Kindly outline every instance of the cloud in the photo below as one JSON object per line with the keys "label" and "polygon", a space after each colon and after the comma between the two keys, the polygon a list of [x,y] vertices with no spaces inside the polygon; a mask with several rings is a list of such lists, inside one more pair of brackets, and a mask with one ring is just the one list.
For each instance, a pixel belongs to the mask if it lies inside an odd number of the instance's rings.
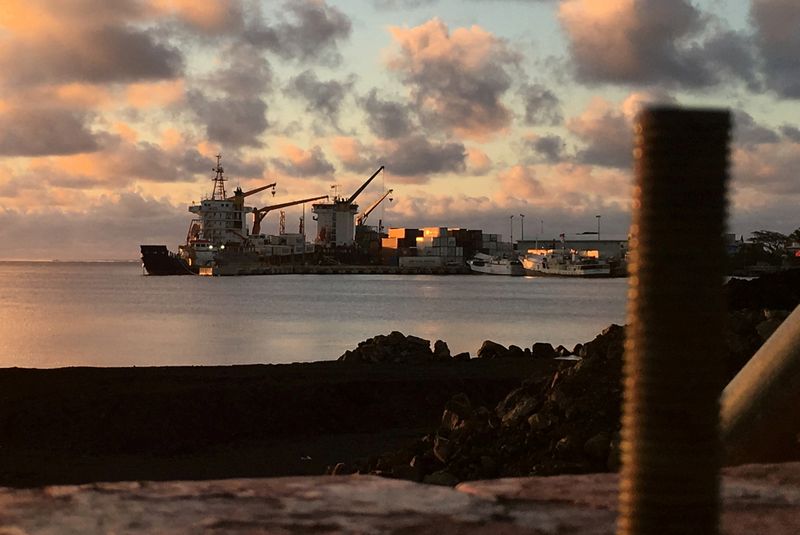
{"label": "cloud", "polygon": [[492,162],[487,153],[476,147],[471,147],[467,149],[467,170],[474,175],[485,175],[492,167]]}
{"label": "cloud", "polygon": [[566,0],[559,6],[559,18],[568,38],[570,52],[578,79],[590,83],[640,83],[695,88],[715,85],[730,75],[754,84],[752,73],[755,67],[748,36],[715,26],[711,17],[698,9],[688,0],[677,0],[666,2],[659,0],[622,0],[597,2],[592,0]]}
{"label": "cloud", "polygon": [[529,125],[555,125],[561,123],[563,119],[561,112],[561,103],[559,98],[550,90],[546,87],[540,84],[526,85],[521,86],[520,92],[524,100],[525,112],[525,123]]}
{"label": "cloud", "polygon": [[372,3],[375,8],[381,10],[398,10],[411,9],[423,6],[432,5],[438,2],[438,0],[372,0]]}
{"label": "cloud", "polygon": [[520,59],[502,40],[477,26],[456,29],[451,33],[441,20],[433,19],[421,25],[411,28],[389,27],[396,45],[387,58],[387,68],[396,73],[409,90],[425,126],[472,138],[483,138],[506,128],[510,124],[511,113],[501,100],[511,84],[511,70]]}
{"label": "cloud", "polygon": [[741,110],[735,110],[733,121],[734,127],[733,138],[735,143],[746,146],[762,144],[775,143],[779,141],[779,135],[774,131],[757,123],[751,115]]}
{"label": "cloud", "polygon": [[[385,166],[387,174],[398,177],[405,183],[423,183],[428,181],[430,175],[465,171],[469,153],[462,143],[431,141],[423,135],[414,135],[406,137],[388,140],[381,140],[371,147],[354,138],[344,137],[334,138],[331,144],[335,154],[348,170],[356,172],[363,172],[381,165]],[[477,166],[473,170],[479,174],[483,171],[479,168],[490,164],[487,156],[479,150],[473,148],[469,164]]]}
{"label": "cloud", "polygon": [[151,9],[160,17],[169,16],[173,17],[192,31],[200,32],[207,35],[214,35],[239,31],[243,28],[245,13],[244,5],[238,0],[205,0],[201,3],[194,0],[150,0]]}
{"label": "cloud", "polygon": [[386,139],[391,139],[406,136],[412,131],[413,123],[411,116],[412,112],[409,106],[402,103],[380,99],[377,94],[377,90],[373,88],[366,97],[360,100],[361,107],[367,114],[367,124],[372,132],[379,137]]}
{"label": "cloud", "polygon": [[29,108],[22,106],[16,106],[0,114],[0,156],[30,156],[61,155],[97,151],[98,147],[97,139],[87,126],[90,117],[84,112],[61,108]]}
{"label": "cloud", "polygon": [[564,160],[565,141],[559,135],[550,134],[542,136],[534,136],[525,140],[525,145],[546,162],[551,163],[555,163]]}
{"label": "cloud", "polygon": [[[84,203],[82,212],[55,208],[52,204],[46,203],[47,209],[35,212],[0,207],[0,241],[5,244],[1,256],[6,259],[50,260],[56,258],[63,260],[130,260],[139,258],[139,244],[145,243],[164,244],[176,244],[184,234],[188,221],[185,207],[176,207],[164,199],[158,199],[129,192]],[[63,246],[64,242],[70,243],[68,249]]]}
{"label": "cloud", "polygon": [[306,111],[314,113],[330,121],[333,125],[337,125],[340,111],[345,98],[352,88],[354,81],[353,77],[344,82],[339,82],[334,80],[320,81],[312,71],[306,70],[290,80],[287,86],[291,93],[304,99],[306,103]]}
{"label": "cloud", "polygon": [[269,125],[266,117],[267,107],[263,100],[259,98],[232,98],[212,99],[207,97],[199,91],[189,91],[188,100],[190,106],[198,117],[205,125],[206,134],[211,141],[217,142],[227,147],[256,146],[261,146],[260,136]]}
{"label": "cloud", "polygon": [[782,135],[789,140],[796,143],[800,143],[800,128],[795,127],[790,125],[783,125],[780,129]]}
{"label": "cloud", "polygon": [[766,85],[779,96],[790,98],[800,98],[800,56],[798,52],[800,48],[800,4],[794,0],[752,0],[750,15],[756,31],[755,41],[764,64]]}
{"label": "cloud", "polygon": [[501,186],[501,195],[507,198],[524,199],[534,199],[541,198],[545,193],[545,189],[531,166],[515,165],[497,174],[497,179]]}
{"label": "cloud", "polygon": [[579,163],[624,169],[630,169],[632,165],[633,137],[633,124],[636,117],[645,105],[669,105],[676,104],[675,99],[662,91],[631,92],[618,106],[599,97],[594,97],[581,115],[569,119],[566,125],[568,130],[584,143],[583,147],[578,149],[575,160]]}
{"label": "cloud", "polygon": [[776,143],[762,144],[747,146],[735,146],[732,155],[732,188],[747,191],[748,195],[760,198],[771,196],[792,196],[796,201],[800,200],[800,182],[797,178],[797,169],[800,169],[800,143],[793,141],[783,141]]}
{"label": "cloud", "polygon": [[212,74],[199,79],[194,87],[187,92],[187,100],[189,107],[205,126],[206,134],[210,140],[232,148],[247,146],[261,147],[260,135],[269,127],[265,97],[272,89],[273,75],[269,64],[258,51],[249,46],[238,46],[227,49],[225,66]]}
{"label": "cloud", "polygon": [[633,136],[630,120],[621,110],[602,98],[595,97],[584,112],[579,116],[567,120],[567,129],[585,143],[584,147],[578,150],[576,157],[578,162],[585,164],[622,168],[630,168],[632,163]]}
{"label": "cloud", "polygon": [[331,147],[334,153],[346,170],[360,173],[369,170],[375,166],[376,160],[373,149],[366,147],[357,139],[350,137],[340,136],[332,139],[331,143]]}
{"label": "cloud", "polygon": [[455,142],[432,142],[422,135],[416,135],[383,143],[376,152],[380,153],[382,148],[385,165],[388,172],[396,176],[416,178],[415,182],[426,181],[427,175],[452,172],[460,172],[465,170],[466,151],[463,144]]}
{"label": "cloud", "polygon": [[280,149],[280,153],[281,157],[272,159],[272,165],[284,172],[292,176],[299,177],[322,176],[331,175],[335,170],[333,166],[327,159],[319,146],[315,146],[308,150],[306,150],[289,143],[285,143]]}
{"label": "cloud", "polygon": [[329,5],[323,0],[292,0],[284,2],[275,16],[282,21],[272,26],[265,23],[263,18],[257,18],[245,32],[243,37],[248,42],[259,47],[263,47],[285,59],[293,59],[304,62],[309,61],[332,65],[338,64],[341,58],[337,47],[340,41],[347,39],[351,32],[351,23],[349,18],[337,8]]}
{"label": "cloud", "polygon": [[152,32],[130,27],[119,21],[115,24],[92,25],[93,18],[88,14],[86,21],[75,25],[63,24],[45,33],[7,34],[0,38],[0,68],[4,74],[4,84],[12,87],[75,82],[100,83],[168,79],[180,76],[183,66],[183,58],[179,51],[165,44],[159,43]]}

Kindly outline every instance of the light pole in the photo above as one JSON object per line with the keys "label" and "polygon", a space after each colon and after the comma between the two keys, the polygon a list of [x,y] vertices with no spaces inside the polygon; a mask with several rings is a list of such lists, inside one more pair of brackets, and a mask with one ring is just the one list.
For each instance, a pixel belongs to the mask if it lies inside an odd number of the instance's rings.
{"label": "light pole", "polygon": [[596,215],[597,221],[597,240],[600,241],[600,223],[601,215]]}
{"label": "light pole", "polygon": [[524,241],[524,220],[525,216],[524,214],[520,214],[521,222],[521,240]]}
{"label": "light pole", "polygon": [[513,248],[513,220],[514,216],[512,214],[510,217],[510,241],[512,245],[512,250]]}

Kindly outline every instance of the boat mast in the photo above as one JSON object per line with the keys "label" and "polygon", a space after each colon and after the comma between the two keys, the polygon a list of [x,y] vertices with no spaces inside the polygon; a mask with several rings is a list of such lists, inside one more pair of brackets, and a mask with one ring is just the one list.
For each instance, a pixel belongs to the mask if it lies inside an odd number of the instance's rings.
{"label": "boat mast", "polygon": [[226,181],[223,174],[224,172],[220,164],[221,154],[216,154],[217,162],[216,167],[211,169],[217,173],[213,179],[214,185],[211,200],[226,200],[226,194],[224,182]]}

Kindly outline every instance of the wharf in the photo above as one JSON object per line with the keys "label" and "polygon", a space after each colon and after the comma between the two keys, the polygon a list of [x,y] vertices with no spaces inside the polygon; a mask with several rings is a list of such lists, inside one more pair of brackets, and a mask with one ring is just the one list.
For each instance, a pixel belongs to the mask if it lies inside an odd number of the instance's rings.
{"label": "wharf", "polygon": [[[575,534],[612,535],[616,532],[618,477],[614,474],[591,474],[587,475],[505,479],[469,482],[450,488],[368,476],[328,476],[262,479],[112,483],[20,489],[0,489],[0,533],[170,533],[174,535],[196,533],[385,533]],[[794,535],[800,522],[800,463],[749,465],[723,470],[722,484],[721,533],[725,535],[751,534],[772,535]]]}
{"label": "wharf", "polygon": [[377,265],[314,265],[310,264],[258,265],[224,264],[202,269],[200,275],[226,276],[255,275],[306,274],[326,275],[331,274],[350,274],[419,275],[424,274],[443,275],[466,274],[471,273],[468,266],[422,266],[416,267]]}

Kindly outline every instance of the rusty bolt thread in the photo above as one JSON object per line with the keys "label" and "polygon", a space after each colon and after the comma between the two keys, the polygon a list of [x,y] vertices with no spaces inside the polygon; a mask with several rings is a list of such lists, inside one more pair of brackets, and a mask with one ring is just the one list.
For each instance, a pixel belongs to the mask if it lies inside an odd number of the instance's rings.
{"label": "rusty bolt thread", "polygon": [[636,182],[634,192],[627,336],[625,348],[619,534],[696,534],[712,535],[718,533],[720,448],[719,441],[719,396],[722,386],[723,315],[724,231],[730,119],[727,111],[709,110],[687,110],[658,107],[644,110],[637,119],[635,149]]}

